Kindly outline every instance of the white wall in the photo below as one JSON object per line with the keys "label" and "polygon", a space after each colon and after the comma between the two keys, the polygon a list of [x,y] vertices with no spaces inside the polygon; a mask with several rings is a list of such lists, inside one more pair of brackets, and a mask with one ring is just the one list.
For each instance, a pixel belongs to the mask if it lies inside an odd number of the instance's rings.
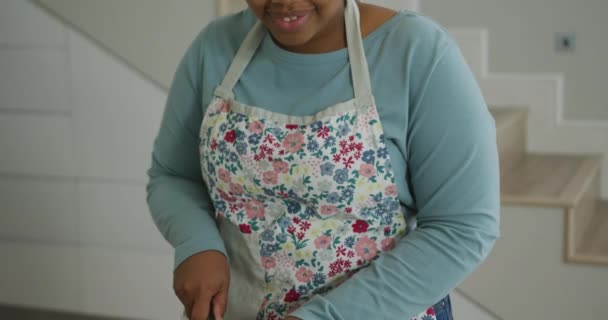
{"label": "white wall", "polygon": [[[451,27],[481,27],[489,29],[490,49],[490,72],[563,72],[565,76],[565,116],[569,119],[588,119],[608,121],[608,101],[605,97],[606,85],[606,76],[608,72],[608,39],[606,32],[608,25],[605,15],[608,10],[608,1],[600,0],[579,1],[561,0],[424,0],[421,4],[421,10],[445,25]],[[556,32],[575,32],[577,37],[576,50],[573,54],[557,53],[554,49],[554,37]]]}
{"label": "white wall", "polygon": [[26,0],[2,0],[0,4],[0,213],[0,304],[15,304],[146,319],[176,319],[179,314],[178,304],[171,289],[172,252],[152,223],[145,202],[145,171],[150,160],[151,145],[159,123],[166,94],[157,87],[83,37],[67,28]]}
{"label": "white wall", "polygon": [[52,12],[120,57],[148,77],[158,83],[164,88],[168,88],[178,62],[184,53],[187,47],[202,28],[216,16],[216,4],[214,0],[101,0],[35,0],[35,2]]}

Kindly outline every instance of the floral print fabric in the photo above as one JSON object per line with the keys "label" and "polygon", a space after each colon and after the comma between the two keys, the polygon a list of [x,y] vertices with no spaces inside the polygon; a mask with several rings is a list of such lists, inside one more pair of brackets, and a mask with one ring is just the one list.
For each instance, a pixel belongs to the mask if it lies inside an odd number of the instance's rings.
{"label": "floral print fabric", "polygon": [[[404,234],[406,227],[404,216],[399,202],[389,157],[376,108],[351,108],[309,121],[294,121],[288,124],[269,117],[260,116],[256,108],[239,105],[245,112],[230,110],[238,103],[215,98],[207,109],[201,128],[201,160],[202,170],[217,214],[237,226],[244,237],[258,244],[260,260],[258,265],[265,270],[265,297],[246,297],[260,300],[261,304],[257,319],[281,319],[317,294],[323,294],[336,287],[359,270],[367,266],[383,252],[390,251]],[[435,316],[432,308],[414,319],[433,320]]]}

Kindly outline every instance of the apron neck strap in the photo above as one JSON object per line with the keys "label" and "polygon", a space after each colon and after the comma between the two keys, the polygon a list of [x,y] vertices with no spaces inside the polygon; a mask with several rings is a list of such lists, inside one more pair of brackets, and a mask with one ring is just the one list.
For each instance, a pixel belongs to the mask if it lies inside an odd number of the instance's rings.
{"label": "apron neck strap", "polygon": [[[345,23],[347,41],[347,45],[355,98],[357,104],[367,106],[374,104],[371,87],[369,71],[364,49],[360,28],[360,14],[355,0],[346,0]],[[234,98],[233,89],[263,40],[266,34],[266,30],[262,23],[258,21],[247,35],[238,51],[227,72],[221,84],[215,91],[215,95],[229,100]]]}

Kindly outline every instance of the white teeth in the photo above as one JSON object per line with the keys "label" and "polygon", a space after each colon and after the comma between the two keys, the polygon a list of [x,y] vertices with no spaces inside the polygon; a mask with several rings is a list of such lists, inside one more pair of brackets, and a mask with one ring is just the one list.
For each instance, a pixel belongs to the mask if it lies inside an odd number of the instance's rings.
{"label": "white teeth", "polygon": [[288,17],[287,16],[283,18],[283,21],[285,22],[289,22],[299,19],[297,18],[299,17],[295,16]]}

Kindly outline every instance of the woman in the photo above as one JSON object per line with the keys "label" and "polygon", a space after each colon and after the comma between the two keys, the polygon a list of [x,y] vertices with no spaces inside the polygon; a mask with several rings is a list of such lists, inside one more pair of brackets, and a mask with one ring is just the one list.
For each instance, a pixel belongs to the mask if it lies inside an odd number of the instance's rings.
{"label": "woman", "polygon": [[213,22],[202,31],[187,52],[176,72],[158,137],[155,142],[147,200],[158,229],[175,248],[174,288],[190,319],[290,319],[452,319],[448,294],[486,257],[498,235],[499,209],[498,165],[494,124],[475,81],[453,40],[435,23],[410,11],[397,12],[352,0],[248,0],[249,10]]}

